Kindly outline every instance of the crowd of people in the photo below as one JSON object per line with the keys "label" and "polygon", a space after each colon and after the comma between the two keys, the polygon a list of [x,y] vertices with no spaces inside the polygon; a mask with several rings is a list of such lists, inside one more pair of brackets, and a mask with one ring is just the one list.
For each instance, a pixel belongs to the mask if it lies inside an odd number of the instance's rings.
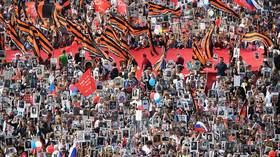
{"label": "crowd of people", "polygon": [[[92,62],[87,61],[81,49],[72,55],[63,51],[59,58],[55,59],[50,56],[47,60],[38,59],[33,56],[17,54],[11,62],[2,62],[0,68],[1,77],[0,82],[1,103],[0,112],[0,140],[1,156],[68,156],[74,146],[77,151],[77,156],[201,156],[217,156],[238,157],[244,156],[261,157],[266,156],[275,157],[280,155],[280,101],[279,97],[280,87],[280,55],[279,51],[280,39],[280,20],[275,11],[263,12],[259,11],[249,12],[230,2],[228,3],[241,13],[243,17],[241,21],[223,16],[206,18],[208,13],[208,8],[195,6],[193,3],[189,3],[186,15],[191,17],[186,26],[186,31],[173,32],[171,26],[164,36],[154,35],[154,44],[162,48],[165,43],[163,37],[167,37],[167,48],[190,48],[194,38],[197,42],[205,36],[206,31],[200,29],[197,20],[200,19],[207,25],[214,22],[217,27],[213,36],[213,45],[217,48],[230,50],[230,63],[226,64],[221,56],[217,65],[213,65],[217,71],[217,76],[212,85],[208,87],[208,77],[198,69],[190,69],[188,74],[182,73],[182,69],[186,68],[186,62],[183,57],[179,55],[172,60],[165,60],[159,71],[153,71],[153,65],[147,55],[143,54],[143,63],[123,61],[120,67],[114,62],[99,58],[95,58]],[[264,59],[258,71],[252,71],[251,66],[240,57],[232,56],[234,47],[257,49],[263,44],[257,42],[249,43],[240,41],[240,34],[250,30],[255,30],[266,33],[274,42],[274,48],[265,48]],[[91,23],[97,16],[91,7],[93,2],[84,1],[82,5],[75,1],[72,5],[71,14],[64,13],[74,21],[80,21],[87,20],[93,32],[103,28],[106,23],[106,16],[103,17],[98,27]],[[85,98],[75,85],[89,68],[95,81],[96,91]],[[56,49],[71,45],[74,39],[70,34],[61,34],[51,29],[43,31]],[[138,38],[127,36],[128,42],[132,49],[140,49],[148,46],[148,39],[145,35]],[[10,17],[13,6],[8,3],[1,3],[1,11],[6,18]],[[6,41],[12,49],[16,49],[12,42]],[[140,79],[136,74],[138,70],[142,71]],[[25,47],[32,49],[26,41]],[[221,11],[216,11],[215,15],[220,15]],[[25,38],[21,33],[23,42]]]}

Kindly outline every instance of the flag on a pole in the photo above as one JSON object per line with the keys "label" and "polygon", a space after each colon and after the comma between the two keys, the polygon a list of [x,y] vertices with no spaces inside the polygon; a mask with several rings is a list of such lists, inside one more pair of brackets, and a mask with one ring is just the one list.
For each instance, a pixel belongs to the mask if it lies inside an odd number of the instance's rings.
{"label": "flag on a pole", "polygon": [[79,81],[76,85],[76,86],[81,93],[85,96],[88,96],[92,94],[96,89],[95,81],[94,80],[91,73],[91,68],[89,68],[81,77]]}

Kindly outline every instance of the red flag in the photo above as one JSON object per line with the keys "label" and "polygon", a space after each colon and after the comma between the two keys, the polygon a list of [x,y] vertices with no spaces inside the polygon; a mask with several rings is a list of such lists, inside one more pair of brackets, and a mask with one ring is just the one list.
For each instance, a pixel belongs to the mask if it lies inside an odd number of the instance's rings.
{"label": "red flag", "polygon": [[127,4],[123,1],[125,0],[118,0],[117,11],[118,13],[122,14],[126,14],[127,12]]}
{"label": "red flag", "polygon": [[105,0],[94,0],[94,5],[95,11],[103,14],[105,13],[107,9],[111,7],[111,5],[109,1]]}
{"label": "red flag", "polygon": [[247,117],[247,111],[248,101],[246,100],[243,105],[240,111],[240,117],[245,118]]}
{"label": "red flag", "polygon": [[82,76],[79,81],[76,85],[76,86],[79,90],[84,96],[88,96],[93,93],[96,89],[95,81],[94,80],[91,74],[91,69],[88,69]]}

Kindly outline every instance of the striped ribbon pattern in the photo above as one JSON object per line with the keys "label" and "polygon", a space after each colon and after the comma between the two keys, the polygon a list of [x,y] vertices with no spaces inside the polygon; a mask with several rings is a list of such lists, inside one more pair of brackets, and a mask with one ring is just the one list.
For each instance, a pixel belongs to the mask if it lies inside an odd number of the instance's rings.
{"label": "striped ribbon pattern", "polygon": [[261,42],[268,47],[272,47],[273,45],[273,41],[267,36],[260,33],[246,33],[244,36],[243,34],[242,41],[252,42],[255,41],[259,41]]}
{"label": "striped ribbon pattern", "polygon": [[240,15],[238,14],[228,6],[226,4],[219,0],[209,0],[210,4],[218,9],[219,9],[232,15],[237,18],[240,18]]}

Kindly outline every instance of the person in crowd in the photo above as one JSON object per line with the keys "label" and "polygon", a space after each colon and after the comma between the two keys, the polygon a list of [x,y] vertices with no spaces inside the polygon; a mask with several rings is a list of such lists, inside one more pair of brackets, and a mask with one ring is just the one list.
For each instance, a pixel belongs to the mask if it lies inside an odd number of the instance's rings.
{"label": "person in crowd", "polygon": [[217,71],[217,75],[222,76],[226,76],[225,70],[226,71],[227,70],[227,66],[224,62],[224,58],[222,57],[220,57],[219,62],[215,67],[215,68]]}
{"label": "person in crowd", "polygon": [[82,63],[83,59],[82,55],[81,57],[82,54],[81,53],[82,49],[79,49],[77,53],[75,54],[74,59],[76,64]]}
{"label": "person in crowd", "polygon": [[151,70],[152,68],[152,64],[149,59],[148,59],[146,54],[143,54],[143,59],[141,67],[142,70],[144,71],[150,68]]}
{"label": "person in crowd", "polygon": [[66,52],[67,51],[63,50],[61,55],[59,57],[59,64],[61,68],[61,69],[65,67],[66,66],[68,62],[68,58],[66,54]]}
{"label": "person in crowd", "polygon": [[114,61],[112,64],[112,69],[110,73],[110,79],[114,80],[114,78],[118,77],[119,73],[117,66],[116,68],[116,64]]}

